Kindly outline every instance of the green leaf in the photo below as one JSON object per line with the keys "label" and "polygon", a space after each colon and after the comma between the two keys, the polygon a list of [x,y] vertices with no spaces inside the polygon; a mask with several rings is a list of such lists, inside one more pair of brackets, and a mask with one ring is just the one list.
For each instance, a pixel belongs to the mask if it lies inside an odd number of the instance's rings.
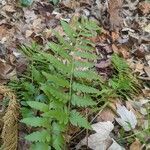
{"label": "green leaf", "polygon": [[50,133],[46,130],[40,130],[42,131],[37,131],[30,134],[25,137],[26,140],[33,142],[50,142],[51,138]]}
{"label": "green leaf", "polygon": [[21,5],[25,7],[27,7],[31,5],[32,5],[33,1],[34,0],[20,0]]}
{"label": "green leaf", "polygon": [[41,54],[45,59],[51,63],[52,63],[52,64],[57,70],[61,72],[61,73],[66,75],[67,73],[69,75],[71,71],[72,67],[71,64],[62,64],[64,63],[59,60],[57,59],[59,58],[55,58],[53,55],[42,52],[41,53]]}
{"label": "green leaf", "polygon": [[82,107],[93,106],[97,104],[98,103],[94,102],[90,97],[83,96],[85,97],[78,96],[74,94],[73,93],[71,101],[72,105]]}
{"label": "green leaf", "polygon": [[57,4],[61,1],[58,0],[50,0],[51,3],[52,1],[55,6]]}
{"label": "green leaf", "polygon": [[60,101],[62,101],[64,103],[68,102],[69,98],[69,94],[67,93],[65,93],[59,89],[47,84],[48,85],[43,84],[41,87],[41,91],[42,89],[44,93],[50,95],[54,97]]}
{"label": "green leaf", "polygon": [[81,115],[80,114],[80,113],[75,110],[72,110],[70,113],[70,120],[71,124],[76,126],[83,127],[87,129],[91,129],[91,125],[89,123],[86,119],[87,118],[85,118]]}
{"label": "green leaf", "polygon": [[89,81],[94,80],[100,80],[100,76],[96,73],[97,72],[93,70],[79,71],[75,70],[74,72],[74,76],[77,78],[83,78],[87,80],[91,80]]}
{"label": "green leaf", "polygon": [[51,111],[42,114],[43,117],[46,117],[55,119],[59,121],[59,123],[62,123],[67,124],[68,122],[68,113],[65,112],[60,110],[59,111],[57,110],[49,110]]}
{"label": "green leaf", "polygon": [[49,144],[47,143],[38,142],[36,143],[31,145],[31,150],[50,150]]}
{"label": "green leaf", "polygon": [[57,75],[52,75],[45,72],[42,72],[42,73],[46,78],[48,80],[54,83],[55,84],[56,84],[60,86],[69,88],[70,84],[68,80],[67,82],[67,80],[62,78],[63,77],[59,77],[59,75],[55,76]]}
{"label": "green leaf", "polygon": [[34,80],[38,82],[36,83],[39,83],[43,81],[42,75],[41,75],[40,71],[38,71],[33,65],[32,67],[32,75]]}
{"label": "green leaf", "polygon": [[69,56],[69,53],[68,55],[67,50],[65,50],[63,46],[59,44],[57,44],[53,42],[52,42],[48,44],[50,48],[54,53],[59,55],[59,56],[69,60],[71,60],[71,56]]}
{"label": "green leaf", "polygon": [[100,91],[97,89],[90,86],[86,86],[86,85],[74,82],[72,86],[73,90],[76,91],[80,91],[86,93],[94,93],[92,94],[96,93],[94,94],[100,94]]}
{"label": "green leaf", "polygon": [[69,37],[70,39],[71,37],[71,40],[75,42],[75,38],[77,35],[77,34],[74,30],[69,24],[62,20],[61,19],[61,24],[65,32]]}
{"label": "green leaf", "polygon": [[33,101],[27,101],[27,103],[30,107],[41,111],[42,112],[47,112],[49,110],[49,106],[46,104],[41,102]]}
{"label": "green leaf", "polygon": [[82,61],[84,62],[76,61],[74,62],[75,68],[90,68],[94,67],[94,63],[90,62],[86,62]]}
{"label": "green leaf", "polygon": [[96,55],[88,52],[78,51],[74,53],[76,54],[74,55],[87,59],[91,60],[95,60],[99,57]]}
{"label": "green leaf", "polygon": [[25,125],[29,125],[35,127],[48,127],[49,126],[49,122],[47,118],[37,117],[28,117],[30,118],[25,118],[20,121],[21,122],[27,124]]}

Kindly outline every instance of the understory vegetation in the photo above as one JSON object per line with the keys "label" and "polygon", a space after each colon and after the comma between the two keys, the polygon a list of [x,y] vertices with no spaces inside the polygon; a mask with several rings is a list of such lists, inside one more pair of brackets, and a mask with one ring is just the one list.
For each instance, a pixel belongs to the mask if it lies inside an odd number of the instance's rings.
{"label": "understory vegetation", "polygon": [[18,100],[21,105],[21,112],[22,118],[21,122],[31,129],[29,134],[24,138],[29,141],[32,142],[31,149],[40,150],[45,150],[54,149],[59,150],[66,149],[67,145],[71,140],[68,138],[69,130],[72,126],[76,126],[78,128],[90,130],[91,128],[89,117],[86,110],[96,111],[101,109],[101,107],[107,103],[109,106],[109,101],[115,100],[115,98],[126,99],[138,93],[138,83],[136,79],[132,74],[125,60],[120,57],[116,54],[113,54],[111,58],[113,74],[109,80],[105,81],[96,70],[95,64],[100,56],[97,55],[95,51],[95,45],[91,39],[101,32],[99,26],[94,22],[82,18],[80,21],[76,20],[70,25],[64,21],[60,21],[65,34],[61,35],[55,31],[52,32],[55,37],[55,40],[47,44],[44,48],[34,43],[29,46],[25,45],[20,48],[29,62],[28,68],[25,74],[20,77],[19,81],[8,83],[17,93]]}

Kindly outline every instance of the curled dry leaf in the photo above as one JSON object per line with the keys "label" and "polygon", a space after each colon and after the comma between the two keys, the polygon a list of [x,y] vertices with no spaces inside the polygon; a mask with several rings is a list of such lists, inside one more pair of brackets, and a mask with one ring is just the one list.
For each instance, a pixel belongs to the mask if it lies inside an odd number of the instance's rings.
{"label": "curled dry leaf", "polygon": [[125,131],[129,131],[135,128],[137,124],[137,120],[135,115],[130,109],[130,111],[124,106],[119,105],[121,104],[117,104],[117,112],[120,117],[121,118],[115,118],[118,123],[123,127]]}

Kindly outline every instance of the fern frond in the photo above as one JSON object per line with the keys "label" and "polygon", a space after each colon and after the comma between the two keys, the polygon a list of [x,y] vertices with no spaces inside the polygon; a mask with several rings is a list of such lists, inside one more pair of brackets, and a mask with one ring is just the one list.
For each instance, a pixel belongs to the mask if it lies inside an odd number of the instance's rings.
{"label": "fern frond", "polygon": [[86,86],[86,85],[74,82],[72,86],[73,90],[75,91],[79,91],[85,93],[91,93],[96,94],[100,94],[100,91],[97,89],[90,86]]}
{"label": "fern frond", "polygon": [[48,105],[44,103],[35,101],[27,101],[26,103],[32,108],[37,109],[35,110],[40,110],[42,112],[47,112],[49,109]]}
{"label": "fern frond", "polygon": [[68,122],[68,113],[65,112],[60,110],[60,111],[55,110],[51,110],[47,112],[42,114],[43,117],[46,117],[55,119],[59,121],[59,123],[62,123],[67,124]]}
{"label": "fern frond", "polygon": [[53,33],[57,38],[59,41],[66,49],[74,51],[75,47],[73,46],[64,39],[58,32],[54,31],[53,32]]}
{"label": "fern frond", "polygon": [[56,75],[52,75],[47,73],[43,71],[42,74],[45,76],[47,80],[52,82],[53,83],[58,85],[62,87],[67,87],[68,89],[70,85],[69,81],[60,77],[59,77],[58,73],[56,77]]}
{"label": "fern frond", "polygon": [[42,131],[37,131],[30,134],[25,137],[25,139],[31,142],[41,142],[45,143],[46,142],[50,142],[51,138],[50,133],[46,130],[40,130]]}
{"label": "fern frond", "polygon": [[111,59],[112,61],[112,63],[116,70],[119,72],[125,71],[129,70],[129,67],[125,61],[125,60],[120,57],[116,54],[113,54]]}
{"label": "fern frond", "polygon": [[72,105],[82,107],[93,106],[97,104],[97,103],[93,101],[90,97],[85,97],[87,96],[84,97],[78,96],[74,94],[73,93],[71,101]]}
{"label": "fern frond", "polygon": [[87,44],[79,44],[75,47],[78,47],[76,48],[84,51],[91,51],[91,52],[95,50],[94,47],[86,45]]}
{"label": "fern frond", "polygon": [[79,71],[75,70],[74,72],[74,76],[77,78],[81,78],[92,81],[93,80],[100,80],[100,78],[98,74],[93,70]]}
{"label": "fern frond", "polygon": [[48,143],[42,142],[37,142],[31,145],[31,150],[51,150]]}
{"label": "fern frond", "polygon": [[53,64],[54,67],[63,74],[70,74],[72,67],[70,64],[62,64],[64,63],[58,60],[58,59],[53,56],[53,55],[42,52],[40,54],[48,61],[52,64]]}
{"label": "fern frond", "polygon": [[77,51],[73,53],[75,54],[75,55],[79,57],[80,57],[91,60],[95,60],[99,57],[98,56],[89,52]]}
{"label": "fern frond", "polygon": [[64,92],[58,89],[53,87],[54,86],[47,85],[49,84],[45,85],[43,84],[41,87],[41,91],[42,89],[44,93],[50,96],[50,95],[54,97],[60,101],[64,102],[62,103],[67,103],[69,99],[69,94],[68,93],[64,93]]}
{"label": "fern frond", "polygon": [[69,53],[68,55],[67,50],[65,50],[63,46],[52,42],[48,44],[48,45],[52,51],[56,54],[57,54],[65,59],[71,60],[71,56],[69,56]]}
{"label": "fern frond", "polygon": [[85,118],[81,115],[80,114],[80,113],[75,110],[72,110],[70,113],[70,121],[72,125],[86,128],[87,129],[91,129],[91,127],[89,123],[86,119],[87,118]]}
{"label": "fern frond", "polygon": [[75,36],[76,38],[77,34],[73,28],[67,23],[65,21],[61,20],[61,24],[63,28],[64,32],[65,30],[66,36],[67,34],[69,38],[74,42],[76,41]]}
{"label": "fern frond", "polygon": [[47,119],[46,118],[38,117],[32,117],[28,118],[25,118],[21,120],[21,122],[27,124],[25,125],[29,125],[35,127],[48,127],[49,125],[49,123]]}
{"label": "fern frond", "polygon": [[42,76],[40,72],[41,71],[38,71],[33,65],[32,68],[32,75],[34,80],[38,83],[42,82],[43,80]]}
{"label": "fern frond", "polygon": [[79,61],[74,61],[74,64],[75,68],[90,68],[94,67],[94,63],[85,61],[86,62],[82,61],[83,62]]}

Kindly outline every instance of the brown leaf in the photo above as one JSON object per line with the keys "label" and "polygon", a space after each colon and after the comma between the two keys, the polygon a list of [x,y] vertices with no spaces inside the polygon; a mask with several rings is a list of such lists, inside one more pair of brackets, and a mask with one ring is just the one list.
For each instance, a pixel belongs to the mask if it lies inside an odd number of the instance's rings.
{"label": "brown leaf", "polygon": [[16,11],[13,5],[5,5],[2,9],[2,10],[12,13]]}
{"label": "brown leaf", "polygon": [[115,30],[119,27],[119,28],[122,27],[123,21],[121,17],[119,16],[121,7],[122,7],[123,1],[121,0],[110,0],[109,3],[109,7],[108,11],[110,15],[110,19],[111,27],[114,31]]}
{"label": "brown leaf", "polygon": [[141,2],[139,4],[139,9],[143,12],[141,13],[146,14],[150,13],[150,2],[146,1]]}
{"label": "brown leaf", "polygon": [[0,79],[5,80],[16,78],[16,69],[10,65],[5,62],[4,60],[0,60]]}
{"label": "brown leaf", "polygon": [[80,6],[80,2],[79,2],[75,0],[69,1],[71,0],[64,0],[63,3],[66,7],[73,9],[75,9],[79,7]]}
{"label": "brown leaf", "polygon": [[150,77],[150,66],[148,67],[144,67],[144,71],[145,71],[148,77]]}
{"label": "brown leaf", "polygon": [[102,60],[104,59],[101,60],[94,66],[100,69],[102,69],[110,66],[111,64],[111,63],[109,59],[107,60]]}
{"label": "brown leaf", "polygon": [[130,146],[130,150],[141,150],[142,145],[141,144],[139,140],[137,138]]}
{"label": "brown leaf", "polygon": [[107,108],[105,108],[99,115],[97,118],[98,123],[99,122],[103,122],[101,121],[107,122],[108,121],[113,122],[115,118],[115,114],[114,113],[111,109]]}

